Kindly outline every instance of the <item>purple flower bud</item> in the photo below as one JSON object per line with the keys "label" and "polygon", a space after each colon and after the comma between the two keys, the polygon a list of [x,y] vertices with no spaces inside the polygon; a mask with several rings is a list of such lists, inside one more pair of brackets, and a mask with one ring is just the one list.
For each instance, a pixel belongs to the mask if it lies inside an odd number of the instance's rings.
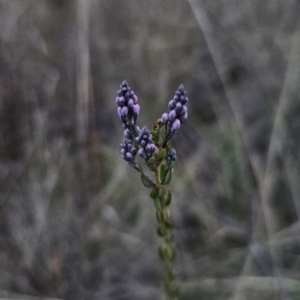
{"label": "purple flower bud", "polygon": [[176,103],[179,101],[179,97],[178,96],[174,96],[174,98],[173,98]]}
{"label": "purple flower bud", "polygon": [[138,99],[136,95],[135,96],[134,94],[132,98],[135,105],[136,103],[137,105]]}
{"label": "purple flower bud", "polygon": [[169,117],[167,113],[165,113],[161,116],[163,117],[161,118],[163,123],[166,123],[167,122]]}
{"label": "purple flower bud", "polygon": [[174,133],[175,132],[180,128],[180,124],[181,124],[179,120],[177,118],[173,123],[171,129]]}
{"label": "purple flower bud", "polygon": [[117,94],[120,98],[122,95],[122,90],[118,90]]}
{"label": "purple flower bud", "polygon": [[154,153],[152,152],[154,152],[156,148],[154,144],[152,144],[154,143],[150,144],[150,152]]}
{"label": "purple flower bud", "polygon": [[121,153],[124,157],[126,155],[126,151],[123,147],[121,150]]}
{"label": "purple flower bud", "polygon": [[182,106],[180,102],[179,101],[176,105],[175,110],[179,112],[181,110]]}
{"label": "purple flower bud", "polygon": [[121,83],[121,87],[120,85],[121,89],[122,87],[126,87],[127,89],[128,85],[128,84],[126,80],[125,80]]}
{"label": "purple flower bud", "polygon": [[133,155],[129,152],[126,153],[126,157],[128,160],[132,160],[133,159]]}
{"label": "purple flower bud", "polygon": [[144,140],[142,140],[140,143],[141,146],[143,147],[148,143]]}
{"label": "purple flower bud", "polygon": [[128,139],[132,138],[131,137],[131,134],[129,129],[126,129],[124,132],[124,136]]}
{"label": "purple flower bud", "polygon": [[136,151],[137,153],[136,148],[132,148],[130,151],[132,155],[136,155]]}
{"label": "purple flower bud", "polygon": [[121,115],[122,117],[126,117],[128,114],[128,109],[125,105],[121,110]]}
{"label": "purple flower bud", "polygon": [[118,103],[117,104],[122,107],[125,105],[125,98],[122,96],[118,98]]}
{"label": "purple flower bud", "polygon": [[187,119],[188,115],[188,113],[185,113],[180,119],[181,124],[182,123]]}
{"label": "purple flower bud", "polygon": [[170,121],[173,121],[175,119],[176,115],[176,114],[175,110],[173,110],[169,113],[169,117],[168,115]]}
{"label": "purple flower bud", "polygon": [[138,151],[138,153],[141,157],[145,157],[145,150],[142,148],[141,147]]}
{"label": "purple flower bud", "polygon": [[120,107],[118,107],[118,115],[121,119],[122,113],[122,108]]}
{"label": "purple flower bud", "polygon": [[133,105],[133,110],[134,116],[138,117],[137,116],[139,115],[140,111],[140,106],[138,104],[134,104],[136,105]]}
{"label": "purple flower bud", "polygon": [[133,99],[129,99],[128,104],[128,108],[131,109],[132,108],[134,104]]}
{"label": "purple flower bud", "polygon": [[174,100],[171,100],[168,105],[169,109],[172,110],[174,109],[176,104]]}
{"label": "purple flower bud", "polygon": [[183,105],[182,107],[182,111],[184,111],[186,113],[188,111],[187,106]]}
{"label": "purple flower bud", "polygon": [[188,101],[188,97],[184,97],[184,99],[180,101],[182,105],[183,103],[183,105],[186,104]]}

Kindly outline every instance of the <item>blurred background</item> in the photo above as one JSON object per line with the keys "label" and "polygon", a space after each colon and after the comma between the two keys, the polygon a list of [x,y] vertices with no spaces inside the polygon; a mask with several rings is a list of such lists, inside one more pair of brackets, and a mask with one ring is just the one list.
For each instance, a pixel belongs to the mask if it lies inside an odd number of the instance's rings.
{"label": "blurred background", "polygon": [[231,299],[300,299],[300,151],[300,89],[300,2],[296,0],[281,1],[193,0],[123,0],[0,0],[0,299],[9,299],[138,300],[163,299],[160,280],[161,266],[157,253],[156,218],[148,190],[142,186],[139,175],[122,160],[119,147],[123,137],[122,125],[117,115],[116,92],[125,78],[139,98],[141,109],[138,125],[150,127],[167,109],[167,104],[180,84],[184,83],[189,99],[189,118],[170,143],[179,153],[171,186],[173,193],[172,214],[178,250],[175,268],[181,283],[182,299]]}

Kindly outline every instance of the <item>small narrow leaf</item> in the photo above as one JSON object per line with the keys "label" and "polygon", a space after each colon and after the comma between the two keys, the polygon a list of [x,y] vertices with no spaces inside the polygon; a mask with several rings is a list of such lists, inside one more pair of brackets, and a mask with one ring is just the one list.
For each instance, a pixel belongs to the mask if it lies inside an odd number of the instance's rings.
{"label": "small narrow leaf", "polygon": [[164,196],[166,193],[166,187],[164,186],[160,186],[158,189],[158,193],[160,197]]}
{"label": "small narrow leaf", "polygon": [[160,182],[163,183],[165,179],[166,170],[166,166],[163,162],[160,167],[160,174],[159,172],[160,178]]}
{"label": "small narrow leaf", "polygon": [[162,222],[163,218],[163,215],[161,211],[157,210],[156,211],[156,216],[157,220],[159,223]]}
{"label": "small narrow leaf", "polygon": [[163,262],[164,260],[165,255],[163,245],[160,245],[158,248],[159,257],[160,257]]}
{"label": "small narrow leaf", "polygon": [[166,228],[171,229],[173,228],[173,226],[171,222],[170,221],[166,221],[165,224]]}
{"label": "small narrow leaf", "polygon": [[169,206],[171,202],[172,198],[172,194],[170,190],[171,189],[169,189],[166,196],[165,197],[164,202],[165,206]]}
{"label": "small narrow leaf", "polygon": [[167,235],[168,231],[166,227],[162,224],[158,227],[157,232],[157,234],[161,237],[163,237]]}
{"label": "small narrow leaf", "polygon": [[142,173],[141,176],[141,180],[144,186],[148,188],[150,188],[154,185],[152,181],[145,175]]}
{"label": "small narrow leaf", "polygon": [[157,197],[153,199],[154,201],[155,208],[159,211],[162,211],[162,207],[160,201],[158,197]]}
{"label": "small narrow leaf", "polygon": [[165,175],[164,181],[161,183],[165,184],[169,184],[172,178],[173,169],[169,169],[169,171],[168,169]]}
{"label": "small narrow leaf", "polygon": [[167,250],[167,256],[170,261],[173,261],[175,259],[176,255],[176,251],[174,247],[171,248],[170,246]]}
{"label": "small narrow leaf", "polygon": [[153,199],[157,198],[158,194],[156,189],[154,188],[153,188],[150,194],[150,197]]}

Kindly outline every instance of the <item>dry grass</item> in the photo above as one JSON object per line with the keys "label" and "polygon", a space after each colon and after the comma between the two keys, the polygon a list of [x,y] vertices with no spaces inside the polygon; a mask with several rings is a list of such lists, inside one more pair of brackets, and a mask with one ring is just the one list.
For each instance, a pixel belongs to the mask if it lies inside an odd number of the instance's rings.
{"label": "dry grass", "polygon": [[179,155],[172,184],[174,195],[172,210],[179,253],[175,267],[182,282],[182,299],[300,299],[299,179],[300,169],[299,34],[298,2],[264,1],[241,2],[237,1],[142,1],[92,0],[88,1],[50,0],[39,1],[3,0],[0,4],[0,242],[0,299],[118,299],[163,299],[160,287],[160,266],[156,251],[155,220],[153,206],[136,173],[128,167],[119,155],[119,144],[122,138],[122,127],[116,115],[115,91],[125,77],[138,96],[142,110],[139,125],[149,125],[161,116],[179,83],[183,83],[189,94],[189,119],[172,142]]}

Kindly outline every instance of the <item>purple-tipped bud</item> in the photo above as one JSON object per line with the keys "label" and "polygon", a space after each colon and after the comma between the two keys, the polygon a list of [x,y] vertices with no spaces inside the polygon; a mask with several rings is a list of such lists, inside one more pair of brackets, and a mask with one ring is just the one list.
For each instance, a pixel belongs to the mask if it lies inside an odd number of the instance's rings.
{"label": "purple-tipped bud", "polygon": [[136,152],[136,148],[132,148],[130,151],[132,155],[136,155],[137,151]]}
{"label": "purple-tipped bud", "polygon": [[182,106],[180,102],[179,101],[176,105],[175,110],[179,112],[181,110]]}
{"label": "purple-tipped bud", "polygon": [[153,144],[147,144],[146,148],[146,152],[150,154],[154,152],[155,150],[155,145]]}
{"label": "purple-tipped bud", "polygon": [[171,129],[174,133],[175,132],[180,128],[180,124],[181,124],[179,120],[177,118],[173,123]]}
{"label": "purple-tipped bud", "polygon": [[121,115],[122,117],[126,117],[128,114],[128,109],[125,105],[121,110]]}
{"label": "purple-tipped bud", "polygon": [[138,100],[138,97],[135,95],[134,94],[132,98],[134,102],[134,104],[137,104]]}
{"label": "purple-tipped bud", "polygon": [[133,155],[129,152],[126,153],[126,157],[128,160],[132,160],[133,159]]}
{"label": "purple-tipped bud", "polygon": [[128,85],[128,84],[126,80],[125,80],[121,83],[121,87],[120,85],[121,89],[122,87],[126,87],[127,89]]}
{"label": "purple-tipped bud", "polygon": [[142,148],[141,147],[138,151],[138,153],[141,157],[145,157],[145,150]]}
{"label": "purple-tipped bud", "polygon": [[171,100],[168,105],[169,109],[172,110],[175,108],[176,104],[174,100]]}
{"label": "purple-tipped bud", "polygon": [[121,119],[122,113],[122,108],[120,107],[118,107],[118,115]]}
{"label": "purple-tipped bud", "polygon": [[124,135],[127,139],[131,139],[132,136],[129,129],[125,129],[124,134]]}
{"label": "purple-tipped bud", "polygon": [[133,110],[134,116],[138,117],[137,116],[139,115],[140,111],[140,106],[138,104],[134,104],[136,105],[133,105]]}
{"label": "purple-tipped bud", "polygon": [[132,108],[134,104],[133,99],[129,99],[128,104],[128,108],[131,109]]}
{"label": "purple-tipped bud", "polygon": [[130,98],[130,91],[127,91],[125,94],[125,98],[128,99]]}
{"label": "purple-tipped bud", "polygon": [[168,153],[166,159],[167,163],[169,164],[173,161],[175,161],[177,157],[176,155],[176,151],[175,149],[171,149]]}
{"label": "purple-tipped bud", "polygon": [[165,113],[163,114],[161,119],[163,123],[166,123],[167,122],[169,117],[167,113]]}
{"label": "purple-tipped bud", "polygon": [[125,98],[122,96],[118,98],[118,103],[117,104],[122,107],[125,105]]}
{"label": "purple-tipped bud", "polygon": [[184,97],[184,99],[180,101],[181,103],[181,104],[185,105],[188,101],[188,97]]}
{"label": "purple-tipped bud", "polygon": [[152,152],[154,152],[156,148],[154,144],[152,144],[154,143],[150,144],[150,152],[154,153]]}
{"label": "purple-tipped bud", "polygon": [[188,113],[185,113],[180,119],[181,124],[182,123],[187,119],[188,115]]}
{"label": "purple-tipped bud", "polygon": [[175,110],[172,110],[169,114],[169,116],[168,117],[171,122],[174,121],[175,117],[176,119],[176,114]]}

